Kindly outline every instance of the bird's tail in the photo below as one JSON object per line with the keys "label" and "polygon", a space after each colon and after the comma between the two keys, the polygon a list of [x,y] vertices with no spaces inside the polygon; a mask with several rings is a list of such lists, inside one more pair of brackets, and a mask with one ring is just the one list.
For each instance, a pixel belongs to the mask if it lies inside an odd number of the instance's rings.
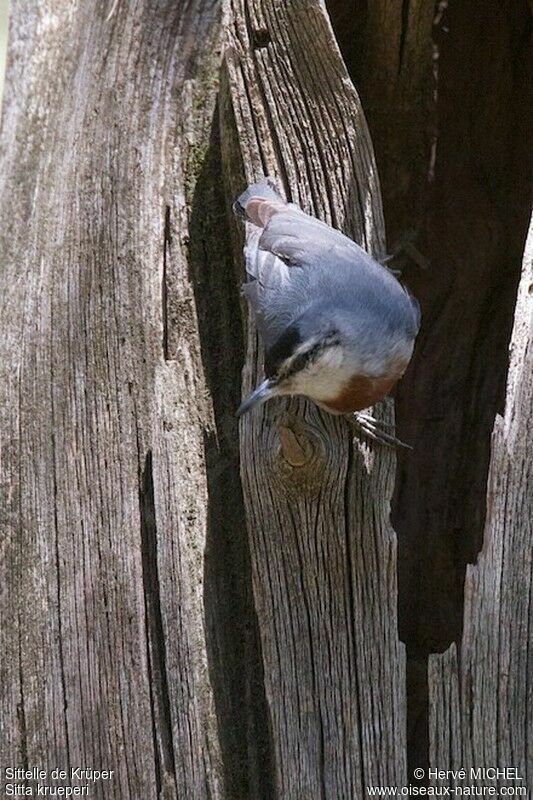
{"label": "bird's tail", "polygon": [[260,181],[251,185],[238,197],[233,206],[233,211],[238,217],[259,227],[263,228],[268,222],[273,213],[286,205],[286,203],[272,178],[266,177]]}

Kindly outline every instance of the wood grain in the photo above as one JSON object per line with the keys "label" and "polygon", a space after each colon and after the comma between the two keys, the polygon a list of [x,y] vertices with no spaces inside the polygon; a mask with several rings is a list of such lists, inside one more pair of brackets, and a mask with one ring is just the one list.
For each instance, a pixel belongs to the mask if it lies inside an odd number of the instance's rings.
{"label": "wood grain", "polygon": [[[244,418],[241,424],[241,468],[252,561],[254,594],[262,645],[266,693],[274,748],[278,798],[350,798],[362,796],[367,783],[405,783],[405,735],[404,654],[396,633],[396,540],[388,519],[395,460],[392,452],[354,441],[348,425],[299,400],[273,402]],[[372,253],[384,252],[384,235],[379,190],[371,144],[359,101],[341,60],[322,3],[294,0],[281,4],[265,0],[248,3],[232,0],[225,5],[228,37],[226,88],[221,100],[223,148],[230,197],[264,173],[275,176],[289,197],[320,217],[352,235]],[[249,319],[247,356],[242,389],[246,393],[260,377],[262,362],[253,325]],[[236,246],[239,258],[242,240]]]}
{"label": "wood grain", "polygon": [[[194,294],[187,271],[186,132],[181,112],[206,68],[207,57],[219,59],[217,7],[210,2],[77,3],[71,0],[13,4],[0,151],[1,354],[3,518],[1,544],[1,766],[92,767],[115,770],[113,780],[92,790],[95,798],[216,798],[221,796],[220,752],[207,659],[202,580],[207,517],[204,435],[213,423],[200,353]],[[178,281],[177,316],[165,321],[162,287],[166,272]],[[214,98],[206,97],[203,114],[212,113]],[[195,44],[199,38],[209,45],[202,55]]]}

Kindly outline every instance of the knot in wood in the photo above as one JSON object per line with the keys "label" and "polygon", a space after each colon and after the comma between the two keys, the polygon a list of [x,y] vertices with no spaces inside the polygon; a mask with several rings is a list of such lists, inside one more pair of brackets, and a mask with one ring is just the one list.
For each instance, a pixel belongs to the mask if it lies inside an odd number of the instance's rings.
{"label": "knot in wood", "polygon": [[321,487],[326,466],[325,451],[325,443],[321,440],[319,431],[296,417],[291,415],[276,427],[278,438],[274,467],[277,480],[284,492],[298,496],[312,497],[319,493]]}
{"label": "knot in wood", "polygon": [[311,442],[303,432],[297,433],[293,428],[281,425],[278,430],[281,447],[281,452],[286,461],[293,467],[302,467],[313,457],[313,447]]}

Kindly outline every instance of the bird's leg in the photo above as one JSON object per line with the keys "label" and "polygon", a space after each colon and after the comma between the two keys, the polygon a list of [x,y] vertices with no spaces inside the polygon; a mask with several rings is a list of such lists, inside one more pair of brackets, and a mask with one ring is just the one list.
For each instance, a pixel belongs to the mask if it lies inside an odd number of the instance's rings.
{"label": "bird's leg", "polygon": [[385,428],[392,429],[395,427],[391,424],[377,420],[366,412],[354,412],[349,418],[358,431],[369,438],[385,446],[392,447],[401,447],[407,449],[412,449],[412,446],[406,444],[391,434],[386,432]]}

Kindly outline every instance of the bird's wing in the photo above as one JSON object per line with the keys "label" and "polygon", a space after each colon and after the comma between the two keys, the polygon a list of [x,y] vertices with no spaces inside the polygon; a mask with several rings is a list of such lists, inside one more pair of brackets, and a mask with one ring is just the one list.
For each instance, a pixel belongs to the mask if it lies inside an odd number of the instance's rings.
{"label": "bird's wing", "polygon": [[285,204],[272,213],[258,240],[258,250],[274,256],[286,265],[286,279],[288,283],[304,283],[310,295],[321,298],[324,304],[330,302],[334,306],[350,294],[354,309],[357,303],[367,308],[370,303],[378,310],[385,297],[396,298],[396,310],[403,308],[411,335],[416,335],[420,325],[420,308],[418,302],[390,271],[344,234],[317,219],[306,214],[295,205]]}
{"label": "bird's wing", "polygon": [[263,231],[250,223],[246,223],[245,264],[249,280],[243,285],[242,290],[254,313],[262,337],[267,347],[279,337],[286,327],[301,312],[302,300],[307,297],[305,276],[301,275],[295,279],[290,276],[290,267],[273,253],[259,249],[259,241]]}
{"label": "bird's wing", "polygon": [[321,221],[306,214],[294,204],[286,204],[275,211],[270,217],[262,232],[259,242],[259,248],[275,254],[289,266],[297,266],[310,268],[330,264],[332,268],[341,263],[349,263],[353,268],[377,265],[373,258],[352,240],[340,232]]}
{"label": "bird's wing", "polygon": [[320,297],[322,304],[334,305],[349,295],[353,303],[365,306],[387,295],[387,289],[402,296],[404,291],[393,275],[347,236],[323,222],[304,213],[298,206],[285,202],[269,178],[249,187],[237,200],[234,207],[237,214],[246,220],[246,269],[249,279],[243,291],[255,314],[261,334],[267,346],[277,339],[289,324]]}

